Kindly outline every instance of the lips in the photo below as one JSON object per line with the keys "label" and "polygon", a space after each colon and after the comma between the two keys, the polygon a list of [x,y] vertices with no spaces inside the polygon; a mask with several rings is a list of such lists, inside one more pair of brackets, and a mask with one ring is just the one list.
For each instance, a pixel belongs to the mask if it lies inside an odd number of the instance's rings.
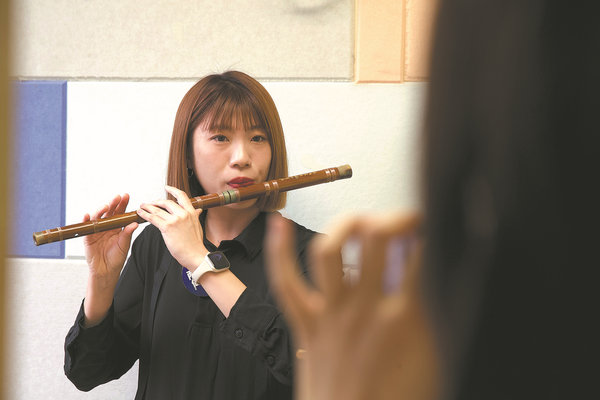
{"label": "lips", "polygon": [[254,180],[249,178],[243,177],[236,177],[228,182],[228,185],[234,188],[249,186],[249,185],[254,184]]}

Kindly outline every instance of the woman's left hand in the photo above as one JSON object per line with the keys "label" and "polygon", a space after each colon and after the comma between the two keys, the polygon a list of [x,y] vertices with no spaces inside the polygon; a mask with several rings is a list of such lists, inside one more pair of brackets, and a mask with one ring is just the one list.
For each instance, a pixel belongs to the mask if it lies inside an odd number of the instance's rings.
{"label": "woman's left hand", "polygon": [[166,245],[173,257],[183,266],[192,271],[197,267],[208,252],[203,243],[203,233],[199,218],[202,209],[194,209],[186,193],[174,187],[166,186],[166,191],[175,197],[177,202],[167,199],[141,204],[138,215],[158,228],[161,232]]}

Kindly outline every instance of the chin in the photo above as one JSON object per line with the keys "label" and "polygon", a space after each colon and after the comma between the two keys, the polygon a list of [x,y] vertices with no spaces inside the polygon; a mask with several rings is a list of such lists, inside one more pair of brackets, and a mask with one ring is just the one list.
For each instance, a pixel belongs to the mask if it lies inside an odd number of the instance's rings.
{"label": "chin", "polygon": [[243,210],[252,208],[256,208],[256,206],[258,199],[249,199],[251,200],[247,200],[240,202],[226,205],[225,207],[229,208],[233,210]]}

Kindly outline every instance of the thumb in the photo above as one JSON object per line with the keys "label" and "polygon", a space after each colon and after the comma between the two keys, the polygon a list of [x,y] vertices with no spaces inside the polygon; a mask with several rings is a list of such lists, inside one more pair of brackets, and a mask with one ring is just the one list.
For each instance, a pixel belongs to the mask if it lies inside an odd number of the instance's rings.
{"label": "thumb", "polygon": [[126,253],[128,252],[131,242],[133,232],[138,228],[139,224],[135,222],[126,226],[120,233],[118,237],[118,245],[121,250]]}

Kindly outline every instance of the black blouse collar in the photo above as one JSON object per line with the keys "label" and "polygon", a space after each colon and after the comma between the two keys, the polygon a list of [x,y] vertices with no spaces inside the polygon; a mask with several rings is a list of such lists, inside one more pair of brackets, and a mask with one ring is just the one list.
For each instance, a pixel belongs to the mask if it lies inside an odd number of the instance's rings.
{"label": "black blouse collar", "polygon": [[[240,234],[235,238],[231,240],[223,240],[218,248],[213,244],[204,236],[204,243],[208,250],[211,251],[219,250],[224,251],[228,248],[238,245],[242,247],[249,258],[252,259],[262,250],[264,237],[266,226],[266,222],[267,212],[260,212]],[[200,214],[200,220],[204,235],[206,217],[206,210]]]}

